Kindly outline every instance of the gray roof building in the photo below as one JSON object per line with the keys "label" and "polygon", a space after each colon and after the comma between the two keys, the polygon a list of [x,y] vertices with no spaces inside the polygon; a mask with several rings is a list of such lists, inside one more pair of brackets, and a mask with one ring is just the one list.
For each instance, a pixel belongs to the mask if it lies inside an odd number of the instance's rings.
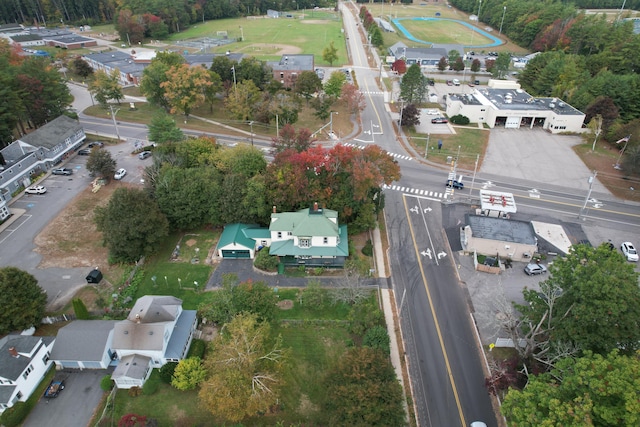
{"label": "gray roof building", "polygon": [[[83,363],[83,367],[95,367],[99,364],[101,368],[106,368],[110,359],[108,352],[108,348],[111,344],[112,332],[117,321],[113,320],[76,320],[63,327],[58,331],[51,355],[51,359],[55,361],[58,366],[65,367],[78,367],[77,362]],[[70,366],[67,362],[71,362]]]}

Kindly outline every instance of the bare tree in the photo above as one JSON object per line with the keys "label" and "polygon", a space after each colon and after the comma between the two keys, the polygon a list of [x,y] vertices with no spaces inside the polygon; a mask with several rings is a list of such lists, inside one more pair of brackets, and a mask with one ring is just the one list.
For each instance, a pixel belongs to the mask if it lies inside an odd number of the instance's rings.
{"label": "bare tree", "polygon": [[361,300],[365,299],[370,295],[371,289],[363,284],[360,276],[357,272],[346,269],[344,276],[339,281],[332,283],[331,296],[334,302],[342,302],[353,305]]}

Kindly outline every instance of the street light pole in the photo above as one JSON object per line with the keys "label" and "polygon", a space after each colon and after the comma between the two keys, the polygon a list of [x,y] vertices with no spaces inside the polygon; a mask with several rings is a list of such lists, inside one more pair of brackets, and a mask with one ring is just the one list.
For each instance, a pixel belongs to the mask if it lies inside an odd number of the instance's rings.
{"label": "street light pole", "polygon": [[427,136],[426,142],[425,155],[425,159],[427,159],[428,152],[429,148],[430,134],[428,131]]}
{"label": "street light pole", "polygon": [[499,35],[500,36],[502,31],[503,25],[504,20],[506,11],[506,6],[504,6],[503,9],[503,13],[500,26]]}
{"label": "street light pole", "polygon": [[[615,169],[620,170],[621,168],[620,162],[623,154],[624,154],[625,151],[628,143],[630,139],[631,135],[627,136],[629,137],[625,137],[625,144],[622,150],[621,151],[617,161],[615,165],[614,166]],[[620,142],[622,141],[617,141]]]}
{"label": "street light pole", "polygon": [[477,170],[479,159],[479,154],[477,154],[477,157],[475,163],[474,172],[471,185],[470,187],[469,196],[473,195],[472,194],[472,191],[475,181]]}
{"label": "street light pole", "polygon": [[250,121],[249,123],[250,125],[251,139],[251,143],[252,147],[254,145],[253,132],[253,125],[254,121]]}
{"label": "street light pole", "polygon": [[[582,216],[586,209],[587,204],[592,192],[593,184],[597,175],[597,171],[593,170],[593,175],[588,178],[589,185],[589,189],[587,194],[582,208],[579,213],[578,218],[580,220]],[[582,219],[586,219],[586,214]]]}
{"label": "street light pole", "polygon": [[234,90],[236,97],[237,95],[237,83],[236,79],[235,64],[231,69],[233,73]]}
{"label": "street light pole", "polygon": [[244,41],[243,28],[242,26],[239,26],[241,34],[241,41]]}
{"label": "street light pole", "polygon": [[332,115],[335,114],[333,113],[338,114],[338,112],[331,111],[330,114],[330,133],[332,136],[333,138],[333,126],[332,121],[333,123]]}
{"label": "street light pole", "polygon": [[116,119],[116,115],[119,110],[119,109],[116,108],[114,112],[113,105],[109,105],[110,110],[114,125],[115,128],[118,141],[119,143],[120,139],[119,132]]}

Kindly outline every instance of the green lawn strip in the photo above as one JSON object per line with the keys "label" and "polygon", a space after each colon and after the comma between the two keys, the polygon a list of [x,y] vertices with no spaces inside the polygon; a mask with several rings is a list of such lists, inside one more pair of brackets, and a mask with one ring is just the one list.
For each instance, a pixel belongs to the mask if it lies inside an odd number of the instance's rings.
{"label": "green lawn strip", "polygon": [[[478,129],[455,127],[456,134],[429,134],[429,152],[427,156],[427,160],[441,164],[447,164],[448,157],[455,158],[458,154],[458,147],[460,147],[459,156],[458,167],[464,169],[473,170],[477,156],[480,155],[480,160],[482,160],[485,148],[488,142],[489,132]],[[406,135],[408,136],[412,144],[417,148],[419,153],[424,154],[427,135],[415,132],[414,130],[405,130]],[[442,140],[442,149],[438,150],[438,140]]]}
{"label": "green lawn strip", "polygon": [[319,307],[311,305],[305,305],[304,298],[301,303],[299,296],[301,291],[296,288],[278,288],[278,296],[281,301],[289,299],[293,301],[293,308],[286,310],[281,310],[277,312],[278,320],[295,319],[295,320],[306,319],[316,319],[327,320],[331,319],[338,320],[346,320],[351,307],[343,303],[335,304],[331,304],[327,299],[326,303]]}

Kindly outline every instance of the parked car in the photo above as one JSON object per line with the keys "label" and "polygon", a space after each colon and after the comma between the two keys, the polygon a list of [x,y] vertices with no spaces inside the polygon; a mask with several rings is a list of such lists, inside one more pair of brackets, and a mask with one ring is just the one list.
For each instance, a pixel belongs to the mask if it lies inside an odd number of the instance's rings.
{"label": "parked car", "polygon": [[438,115],[440,113],[439,110],[435,109],[428,109],[426,112],[427,115]]}
{"label": "parked car", "polygon": [[460,82],[459,79],[453,79],[452,81],[453,85],[458,86],[460,86]]}
{"label": "parked car", "polygon": [[633,244],[630,242],[623,242],[621,245],[621,249],[624,255],[628,261],[636,262],[639,260],[639,256],[637,251]]}
{"label": "parked car", "polygon": [[40,195],[46,193],[47,191],[46,187],[39,185],[37,186],[32,186],[25,189],[25,193],[28,194],[33,194]]}
{"label": "parked car", "polygon": [[524,272],[529,276],[534,275],[545,274],[547,273],[547,269],[544,265],[536,263],[530,263],[524,268]]}
{"label": "parked car", "polygon": [[447,180],[446,187],[457,189],[463,189],[464,187],[464,183],[461,182],[456,180]]}
{"label": "parked car", "polygon": [[91,154],[92,149],[90,148],[85,148],[78,151],[78,155],[85,155],[87,156]]}
{"label": "parked car", "polygon": [[138,154],[138,158],[141,160],[143,160],[151,156],[152,154],[152,152],[150,151],[143,151]]}
{"label": "parked car", "polygon": [[447,80],[446,82],[448,86],[452,86],[453,85],[453,81],[451,80]]}
{"label": "parked car", "polygon": [[125,176],[127,172],[126,169],[122,168],[121,168],[117,170],[114,176],[114,179],[117,180],[121,180]]}
{"label": "parked car", "polygon": [[448,123],[448,119],[444,117],[436,117],[431,120],[431,123],[436,124],[443,124]]}
{"label": "parked car", "polygon": [[63,175],[68,176],[73,174],[73,170],[68,168],[55,168],[51,170],[51,173],[54,175]]}
{"label": "parked car", "polygon": [[477,85],[475,86],[480,85],[480,80],[476,79],[474,82],[474,84]]}
{"label": "parked car", "polygon": [[96,147],[101,148],[105,145],[104,144],[103,142],[96,141],[94,142],[90,142],[87,146],[88,148],[92,148]]}
{"label": "parked car", "polygon": [[428,79],[428,85],[433,86],[435,86],[435,80],[433,79]]}

